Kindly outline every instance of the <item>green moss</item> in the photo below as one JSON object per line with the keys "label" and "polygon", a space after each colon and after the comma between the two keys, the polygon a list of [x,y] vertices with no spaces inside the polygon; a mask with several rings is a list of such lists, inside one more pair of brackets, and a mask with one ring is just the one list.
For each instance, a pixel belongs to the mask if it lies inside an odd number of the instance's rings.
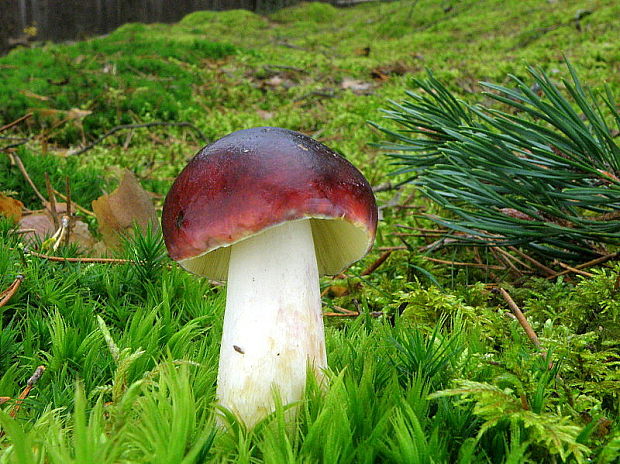
{"label": "green moss", "polygon": [[[617,298],[615,284],[619,269],[593,271],[595,278],[549,284],[523,277],[524,286],[507,288],[526,313],[558,370],[553,372],[508,312],[505,302],[481,283],[492,281],[489,270],[430,263],[417,251],[430,243],[406,227],[430,227],[425,215],[439,212],[409,188],[377,193],[382,213],[375,251],[347,270],[348,280],[322,279],[323,289],[335,284],[346,288],[348,295],[324,298],[324,306],[362,311],[360,318],[326,318],[330,384],[323,389],[310,385],[295,427],[285,427],[283,407],[251,434],[234,423],[226,432],[215,427],[213,404],[225,292],[156,259],[162,251],[156,240],[131,246],[128,256],[150,264],[139,272],[133,264],[119,266],[54,263],[27,256],[23,264],[12,227],[0,219],[0,291],[8,287],[17,272],[27,275],[17,295],[0,310],[0,396],[18,395],[37,364],[49,366],[15,421],[0,413],[0,423],[7,434],[0,443],[0,460],[19,462],[18,456],[37,455],[22,462],[156,462],[360,462],[553,462],[570,447],[588,446],[590,460],[613,463],[618,449]],[[19,153],[36,185],[43,186],[46,171],[58,189],[69,174],[75,199],[85,207],[108,186],[104,176],[116,166],[133,170],[147,189],[155,192],[158,207],[173,178],[205,142],[186,129],[165,127],[119,132],[78,157],[61,157],[65,149],[95,138],[112,124],[165,119],[191,121],[211,140],[246,127],[272,125],[303,131],[346,155],[375,185],[400,178],[387,176],[391,161],[372,145],[384,138],[365,122],[379,119],[388,99],[400,100],[412,76],[421,76],[427,66],[461,98],[474,101],[478,80],[508,83],[509,72],[525,78],[525,63],[543,67],[557,81],[565,77],[562,59],[567,54],[586,84],[595,88],[607,81],[617,94],[620,84],[611,70],[619,57],[619,7],[615,0],[567,0],[562,2],[471,0],[450,3],[422,0],[415,2],[375,2],[342,9],[319,3],[302,4],[265,17],[245,11],[192,13],[176,25],[125,25],[106,37],[70,45],[43,45],[31,50],[16,50],[0,60],[0,120],[7,123],[33,107],[36,117],[1,136],[49,132],[46,156],[39,138]],[[41,205],[8,157],[0,158],[0,190],[10,190],[31,209]],[[463,378],[502,399],[502,408],[488,404],[482,392],[428,399],[437,389],[463,385]],[[379,246],[402,246],[404,240],[410,249],[396,251],[375,272],[361,275],[380,255]],[[82,123],[55,125],[73,107],[94,111]],[[436,256],[449,261],[474,261],[473,253],[445,248]],[[100,315],[124,358],[116,363],[96,317]],[[565,427],[554,445],[546,442],[550,423]],[[365,92],[342,88],[352,80],[371,85]],[[593,11],[576,25],[573,19],[579,8]],[[509,272],[492,270],[500,281],[516,281]],[[490,251],[478,250],[483,263],[494,259]],[[493,416],[507,404],[515,408],[505,416]],[[499,420],[479,435],[489,416]],[[534,427],[525,427],[518,417],[533,421]],[[414,209],[391,207],[407,201]]]}
{"label": "green moss", "polygon": [[303,2],[298,5],[282,9],[270,15],[271,20],[281,23],[311,22],[318,23],[323,23],[332,21],[339,15],[339,11],[333,6],[327,3],[313,2]]}

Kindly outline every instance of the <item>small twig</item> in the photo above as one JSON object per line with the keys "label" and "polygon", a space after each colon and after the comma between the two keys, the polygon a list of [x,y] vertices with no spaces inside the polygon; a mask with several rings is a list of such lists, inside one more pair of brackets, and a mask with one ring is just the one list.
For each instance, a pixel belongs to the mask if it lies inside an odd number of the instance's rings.
{"label": "small twig", "polygon": [[446,234],[438,233],[413,233],[397,232],[392,235],[399,237],[412,237],[431,238],[444,237],[445,235]]}
{"label": "small twig", "polygon": [[372,273],[373,272],[386,261],[393,251],[394,250],[387,250],[389,251],[384,251],[376,260],[361,273],[361,276],[366,276]]}
{"label": "small twig", "polygon": [[517,248],[518,247],[510,246],[509,249],[513,251],[523,258],[527,260],[540,269],[549,276],[552,276],[556,274],[554,270],[546,266],[538,261]]}
{"label": "small twig", "polygon": [[340,306],[334,305],[333,304],[333,308],[337,311],[344,314],[355,315],[359,314],[359,312],[357,311],[353,311]]}
{"label": "small twig", "polygon": [[490,247],[490,251],[498,262],[502,263],[515,273],[521,278],[524,274],[513,264],[511,260],[510,260],[499,251],[502,250],[498,247]]}
{"label": "small twig", "polygon": [[44,205],[47,201],[44,196],[40,193],[28,174],[20,158],[17,154],[13,153],[9,155],[13,158],[18,168],[28,183],[34,191],[36,195],[41,201]]}
{"label": "small twig", "polygon": [[541,349],[541,344],[536,334],[531,326],[520,309],[511,297],[506,290],[500,287],[499,291],[511,310],[526,333],[528,337],[537,348]]}
{"label": "small twig", "polygon": [[576,268],[562,262],[556,260],[556,263],[561,267],[573,273],[574,273],[587,277],[594,277],[594,274]]}
{"label": "small twig", "polygon": [[[573,268],[581,270],[587,268],[618,258],[620,255],[620,253],[613,253],[613,254],[602,256],[576,266]],[[560,276],[568,274],[573,271],[567,269],[566,270],[552,274],[546,278],[550,280]]]}
{"label": "small twig", "polygon": [[1,292],[0,293],[0,307],[5,306],[17,291],[19,288],[24,278],[24,275],[17,275],[15,279],[8,288]]}
{"label": "small twig", "polygon": [[118,264],[135,263],[135,261],[130,260],[126,259],[104,258],[87,258],[89,257],[80,258],[60,257],[47,255],[30,250],[26,250],[26,253],[33,256],[51,261],[60,262],[92,263],[113,264]]}
{"label": "small twig", "polygon": [[19,118],[12,122],[0,127],[0,133],[24,121],[28,119],[33,116],[33,113],[28,113],[23,116]]}
{"label": "small twig", "polygon": [[[331,312],[327,312],[323,313],[323,316],[328,317],[356,317],[360,316],[360,313],[356,311],[356,312],[347,313]],[[371,317],[379,317],[384,315],[385,314],[381,311],[375,311],[369,313]]]}
{"label": "small twig", "polygon": [[59,227],[60,223],[57,212],[56,205],[56,200],[53,188],[52,188],[50,179],[49,174],[45,171],[45,176],[46,188],[49,199],[50,209],[55,229]]}
{"label": "small twig", "polygon": [[478,263],[459,262],[443,260],[426,256],[423,256],[423,258],[429,261],[444,264],[459,266],[474,267],[479,268],[501,270],[507,269],[503,266],[495,265],[490,265]]}
{"label": "small twig", "polygon": [[[73,201],[72,200],[72,205],[79,211],[87,215],[92,217],[96,217],[94,213],[91,211],[79,205]],[[67,196],[60,192],[55,189],[52,191],[62,199],[66,201],[67,201]]]}
{"label": "small twig", "polygon": [[400,246],[393,246],[379,247],[378,250],[381,251],[398,251],[409,250],[409,247],[402,245]]}
{"label": "small twig", "polygon": [[66,203],[66,216],[68,221],[67,226],[67,232],[64,238],[64,245],[68,246],[71,233],[73,228],[72,211],[71,192],[69,176],[65,176]]}
{"label": "small twig", "polygon": [[45,370],[45,367],[41,365],[42,366],[38,366],[32,376],[28,379],[26,388],[22,392],[19,396],[9,415],[14,419],[19,411],[24,400],[27,398],[35,384],[38,382],[42,375]]}
{"label": "small twig", "polygon": [[208,141],[207,137],[194,125],[188,122],[172,122],[159,121],[140,124],[129,124],[116,126],[88,145],[70,154],[72,156],[80,155],[90,150],[106,138],[122,130],[160,126],[189,127],[197,133],[203,141]]}
{"label": "small twig", "polygon": [[528,264],[524,262],[518,258],[512,255],[502,248],[497,246],[496,250],[506,258],[515,262],[519,264],[530,271],[534,269]]}

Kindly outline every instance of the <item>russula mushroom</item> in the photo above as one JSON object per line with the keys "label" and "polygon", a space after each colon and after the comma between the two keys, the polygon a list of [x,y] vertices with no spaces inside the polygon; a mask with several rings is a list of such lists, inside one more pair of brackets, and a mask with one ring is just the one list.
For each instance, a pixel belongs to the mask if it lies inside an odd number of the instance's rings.
{"label": "russula mushroom", "polygon": [[275,389],[285,405],[302,399],[309,369],[321,380],[323,371],[327,366],[318,275],[336,274],[366,254],[374,242],[377,220],[377,208],[371,187],[361,173],[349,162],[324,145],[303,134],[281,128],[261,127],[234,132],[204,148],[191,160],[174,182],[165,200],[162,217],[162,228],[169,255],[188,271],[215,280],[228,281],[227,295],[218,375],[217,402],[237,415],[249,427],[273,411]]}

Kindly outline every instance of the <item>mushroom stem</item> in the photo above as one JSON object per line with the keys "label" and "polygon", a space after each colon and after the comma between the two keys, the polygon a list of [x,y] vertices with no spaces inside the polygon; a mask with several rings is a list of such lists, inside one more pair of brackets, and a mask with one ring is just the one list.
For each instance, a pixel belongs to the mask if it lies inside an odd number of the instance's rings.
{"label": "mushroom stem", "polygon": [[309,367],[319,379],[327,366],[317,265],[310,221],[306,219],[282,224],[264,231],[232,246],[228,275],[228,288],[219,366],[217,396],[219,404],[235,413],[249,428],[274,410],[274,391],[278,394],[283,404],[290,404],[302,399]]}

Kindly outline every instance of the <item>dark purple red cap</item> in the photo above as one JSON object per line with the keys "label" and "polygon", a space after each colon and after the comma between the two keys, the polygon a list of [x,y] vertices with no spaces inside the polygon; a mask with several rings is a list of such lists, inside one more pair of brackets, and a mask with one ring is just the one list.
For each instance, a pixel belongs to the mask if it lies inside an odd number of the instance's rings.
{"label": "dark purple red cap", "polygon": [[260,127],[235,132],[203,148],[188,164],[174,182],[165,200],[162,217],[162,226],[165,242],[170,256],[188,271],[217,280],[226,280],[230,250],[230,245],[285,222],[309,218],[311,223],[319,272],[323,274],[336,274],[366,254],[374,242],[377,222],[377,207],[371,187],[361,173],[348,161],[324,145],[303,134],[282,128]]}

